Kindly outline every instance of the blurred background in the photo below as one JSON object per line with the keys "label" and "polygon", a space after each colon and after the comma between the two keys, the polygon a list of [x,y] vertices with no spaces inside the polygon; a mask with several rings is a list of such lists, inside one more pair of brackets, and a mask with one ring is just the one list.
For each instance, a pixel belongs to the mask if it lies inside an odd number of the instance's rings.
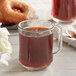
{"label": "blurred background", "polygon": [[[51,14],[52,4],[52,0],[22,0],[32,6],[32,8],[34,8],[38,17],[41,19],[46,19],[44,20],[49,19],[51,18]],[[41,14],[41,12],[42,12],[42,13]]]}

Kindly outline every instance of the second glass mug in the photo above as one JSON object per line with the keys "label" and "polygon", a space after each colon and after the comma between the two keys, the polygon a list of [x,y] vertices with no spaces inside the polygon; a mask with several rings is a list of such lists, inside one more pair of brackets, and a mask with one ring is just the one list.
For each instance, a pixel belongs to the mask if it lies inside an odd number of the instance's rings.
{"label": "second glass mug", "polygon": [[[29,20],[25,21],[24,21],[20,23],[19,23],[18,27],[19,33],[19,37],[20,47],[19,45],[20,49],[19,56],[19,60],[22,66],[29,70],[39,70],[44,68],[51,64],[51,63],[53,59],[53,53],[55,54],[56,53],[61,50],[62,46],[62,30],[60,25],[59,24],[55,24],[49,21],[41,20]],[[58,39],[58,45],[57,49],[53,52],[53,34],[52,30],[53,32],[54,28],[57,28],[59,32]]]}
{"label": "second glass mug", "polygon": [[57,22],[70,22],[74,20],[75,20],[76,16],[76,0],[53,0],[52,14],[53,19]]}

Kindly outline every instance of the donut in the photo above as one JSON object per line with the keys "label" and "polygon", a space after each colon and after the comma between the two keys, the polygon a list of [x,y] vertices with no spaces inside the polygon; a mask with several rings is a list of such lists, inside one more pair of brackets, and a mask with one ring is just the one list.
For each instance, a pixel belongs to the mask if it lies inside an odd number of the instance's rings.
{"label": "donut", "polygon": [[8,21],[8,22],[17,24],[22,21],[24,20],[35,19],[36,17],[35,11],[28,5],[19,0],[15,1],[17,0],[0,0],[0,9],[2,14],[3,12],[3,15],[6,21]]}
{"label": "donut", "polygon": [[0,11],[0,22],[3,22],[4,20],[2,13]]}
{"label": "donut", "polygon": [[0,13],[0,22],[2,22],[2,24],[7,24],[8,23],[4,18],[1,12]]}

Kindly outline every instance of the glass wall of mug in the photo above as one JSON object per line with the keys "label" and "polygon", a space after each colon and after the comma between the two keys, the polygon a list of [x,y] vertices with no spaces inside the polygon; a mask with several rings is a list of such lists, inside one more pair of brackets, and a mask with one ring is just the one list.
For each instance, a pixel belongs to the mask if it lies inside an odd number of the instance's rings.
{"label": "glass wall of mug", "polygon": [[53,0],[52,11],[52,16],[53,20],[57,21],[58,22],[70,22],[74,20],[75,20],[76,16],[76,0]]}

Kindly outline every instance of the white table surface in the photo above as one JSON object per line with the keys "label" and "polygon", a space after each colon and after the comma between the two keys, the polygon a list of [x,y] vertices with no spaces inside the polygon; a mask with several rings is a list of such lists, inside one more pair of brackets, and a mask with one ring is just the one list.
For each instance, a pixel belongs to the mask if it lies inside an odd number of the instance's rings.
{"label": "white table surface", "polygon": [[[9,66],[0,67],[0,76],[76,76],[76,48],[74,48],[64,43],[63,44],[63,48],[60,52],[53,56],[53,61],[51,65],[46,69],[39,71],[28,71],[22,67],[19,63],[18,59],[19,49],[19,43],[18,32],[16,31],[10,31],[11,35],[10,37],[9,35],[9,39],[12,45],[13,49],[12,57],[10,61],[9,62]],[[50,13],[51,9],[52,0],[23,0],[32,6],[35,10],[40,20],[41,19],[50,19],[51,17],[51,11]]]}

